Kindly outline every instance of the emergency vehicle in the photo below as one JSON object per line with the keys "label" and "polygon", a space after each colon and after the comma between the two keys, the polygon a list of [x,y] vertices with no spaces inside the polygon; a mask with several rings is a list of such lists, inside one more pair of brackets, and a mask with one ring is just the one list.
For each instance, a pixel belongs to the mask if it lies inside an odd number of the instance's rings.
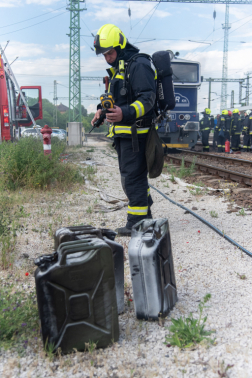
{"label": "emergency vehicle", "polygon": [[9,64],[3,49],[0,44],[0,142],[3,141],[13,140],[15,137],[19,138],[19,130],[21,126],[31,126],[36,127],[35,120],[43,118],[42,107],[42,97],[41,86],[25,86],[19,87],[10,65]]}

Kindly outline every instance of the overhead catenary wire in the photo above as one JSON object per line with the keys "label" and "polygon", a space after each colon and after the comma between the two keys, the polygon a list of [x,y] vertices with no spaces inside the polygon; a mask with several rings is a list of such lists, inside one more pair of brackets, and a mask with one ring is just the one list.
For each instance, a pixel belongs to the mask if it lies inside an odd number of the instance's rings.
{"label": "overhead catenary wire", "polygon": [[234,245],[245,253],[249,256],[252,257],[252,253],[243,247],[228,236],[206,220],[195,213],[191,210],[180,204],[181,203],[176,202],[170,198],[158,189],[152,185],[150,183],[149,185],[150,187],[155,190],[166,199],[177,206],[188,212],[210,228],[224,238],[229,242]]}
{"label": "overhead catenary wire", "polygon": [[37,16],[32,17],[21,21],[6,25],[2,26],[0,26],[0,30],[2,28],[5,28],[15,25],[25,22],[29,21],[36,18],[43,17],[43,16],[51,13],[55,13],[54,12],[64,8],[66,7],[64,5],[63,7],[57,8],[51,11],[47,12],[44,13]]}
{"label": "overhead catenary wire", "polygon": [[146,27],[153,16],[155,12],[160,4],[160,0],[159,3],[154,7],[154,11],[153,12],[150,16],[142,30],[139,35],[135,41],[135,43],[140,36]]}
{"label": "overhead catenary wire", "polygon": [[[250,19],[246,22],[239,26],[235,29],[229,32],[228,35],[232,34],[234,32],[248,23],[252,20],[252,18]],[[223,36],[217,40],[212,42],[211,46],[216,43],[224,39],[224,36]],[[195,54],[196,55],[200,54],[201,53],[202,53],[207,50],[210,46],[208,46],[201,51]]]}
{"label": "overhead catenary wire", "polygon": [[69,12],[66,11],[64,12],[63,12],[57,15],[42,21],[37,23],[23,28],[8,32],[1,34],[0,33],[0,37],[6,35],[14,33],[20,31],[27,29],[31,27],[36,26],[40,24],[55,18],[67,13]]}
{"label": "overhead catenary wire", "polygon": [[[221,27],[220,27],[211,32],[203,41],[205,41],[215,32],[223,28]],[[231,24],[235,24],[235,23],[243,20],[247,18],[252,16],[252,14],[251,14],[247,16],[246,16],[231,23]],[[189,56],[193,54],[197,49],[202,48],[203,48],[202,46],[198,46],[191,52],[189,52]],[[215,41],[212,41],[212,45],[222,40],[225,37],[221,37],[221,38]],[[241,25],[237,28],[233,30],[233,31],[228,34],[230,34],[236,30],[240,27],[246,24],[247,22]],[[197,55],[202,52],[203,52],[208,48],[204,48],[204,50],[197,53],[195,54]],[[247,21],[249,22],[252,20]]]}

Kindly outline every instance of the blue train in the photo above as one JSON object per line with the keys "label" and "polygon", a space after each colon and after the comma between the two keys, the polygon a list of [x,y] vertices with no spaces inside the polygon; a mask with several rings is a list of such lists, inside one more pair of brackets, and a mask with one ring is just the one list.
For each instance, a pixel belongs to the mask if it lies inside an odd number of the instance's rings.
{"label": "blue train", "polygon": [[171,51],[171,64],[173,71],[173,80],[176,104],[174,109],[170,113],[170,120],[168,119],[163,120],[159,127],[158,131],[159,135],[164,142],[167,148],[193,148],[197,142],[199,130],[199,114],[197,111],[197,104],[198,90],[201,84],[200,62],[190,61],[177,58]]}

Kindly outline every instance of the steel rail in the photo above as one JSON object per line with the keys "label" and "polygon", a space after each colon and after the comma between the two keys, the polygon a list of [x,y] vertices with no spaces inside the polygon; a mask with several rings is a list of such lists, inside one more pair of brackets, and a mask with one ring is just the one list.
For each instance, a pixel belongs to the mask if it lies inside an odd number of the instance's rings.
{"label": "steel rail", "polygon": [[195,151],[193,151],[182,149],[178,149],[178,151],[179,151],[196,156],[197,155],[204,158],[209,158],[212,160],[217,160],[230,164],[234,165],[238,165],[250,167],[252,168],[252,160],[236,159],[237,158],[219,156],[214,154],[207,153]]}
{"label": "steel rail", "polygon": [[[209,173],[213,175],[217,175],[225,179],[228,179],[236,182],[243,183],[248,186],[252,186],[252,176],[241,173],[228,170],[223,168],[217,167],[212,166],[207,164],[196,162],[194,162],[194,163],[198,170],[202,171],[205,173]],[[176,163],[181,163],[183,158],[181,157],[175,157],[171,155],[166,155],[166,157]],[[184,162],[185,166],[189,166],[192,164],[192,160],[191,160],[184,158]]]}

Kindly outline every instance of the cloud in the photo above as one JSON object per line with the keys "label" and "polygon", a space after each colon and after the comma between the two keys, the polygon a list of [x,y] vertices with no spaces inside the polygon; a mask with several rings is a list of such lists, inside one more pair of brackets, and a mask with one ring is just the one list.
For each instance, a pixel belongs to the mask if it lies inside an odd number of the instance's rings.
{"label": "cloud", "polygon": [[93,113],[95,113],[97,109],[97,104],[92,104],[94,103],[90,104],[89,105],[87,108],[87,110],[88,114]]}
{"label": "cloud", "polygon": [[68,44],[61,43],[63,44],[56,44],[55,47],[55,51],[61,51],[59,52],[65,51],[69,51],[70,45]]}
{"label": "cloud", "polygon": [[213,19],[212,15],[208,14],[197,14],[197,17],[202,18],[204,18],[212,20]]}
{"label": "cloud", "polygon": [[21,1],[19,0],[0,0],[0,7],[13,7],[17,6],[21,4]]}
{"label": "cloud", "polygon": [[51,5],[56,3],[62,0],[26,0],[26,4],[31,4],[46,5]]}
{"label": "cloud", "polygon": [[[23,58],[21,59],[39,56],[45,54],[45,51],[44,46],[38,45],[40,44],[30,43],[24,43],[16,41],[11,41],[6,49],[5,53],[7,58],[9,62],[18,56]],[[6,42],[3,42],[2,45],[4,47]]]}
{"label": "cloud", "polygon": [[[126,19],[129,19],[128,11],[128,7],[129,7],[127,2],[123,3],[108,0],[105,7],[104,1],[99,0],[95,0],[91,3],[95,11],[88,12],[89,16],[101,21],[111,20],[111,15],[113,15],[113,21],[116,25],[120,22],[125,22]],[[148,3],[132,2],[130,3],[131,15],[131,20],[133,21],[142,18],[146,15],[146,18],[143,20],[148,20],[152,13],[151,11],[154,10],[155,4],[154,6],[152,2]],[[170,13],[164,10],[157,9],[154,14],[153,17],[163,18],[167,17],[171,15]]]}

